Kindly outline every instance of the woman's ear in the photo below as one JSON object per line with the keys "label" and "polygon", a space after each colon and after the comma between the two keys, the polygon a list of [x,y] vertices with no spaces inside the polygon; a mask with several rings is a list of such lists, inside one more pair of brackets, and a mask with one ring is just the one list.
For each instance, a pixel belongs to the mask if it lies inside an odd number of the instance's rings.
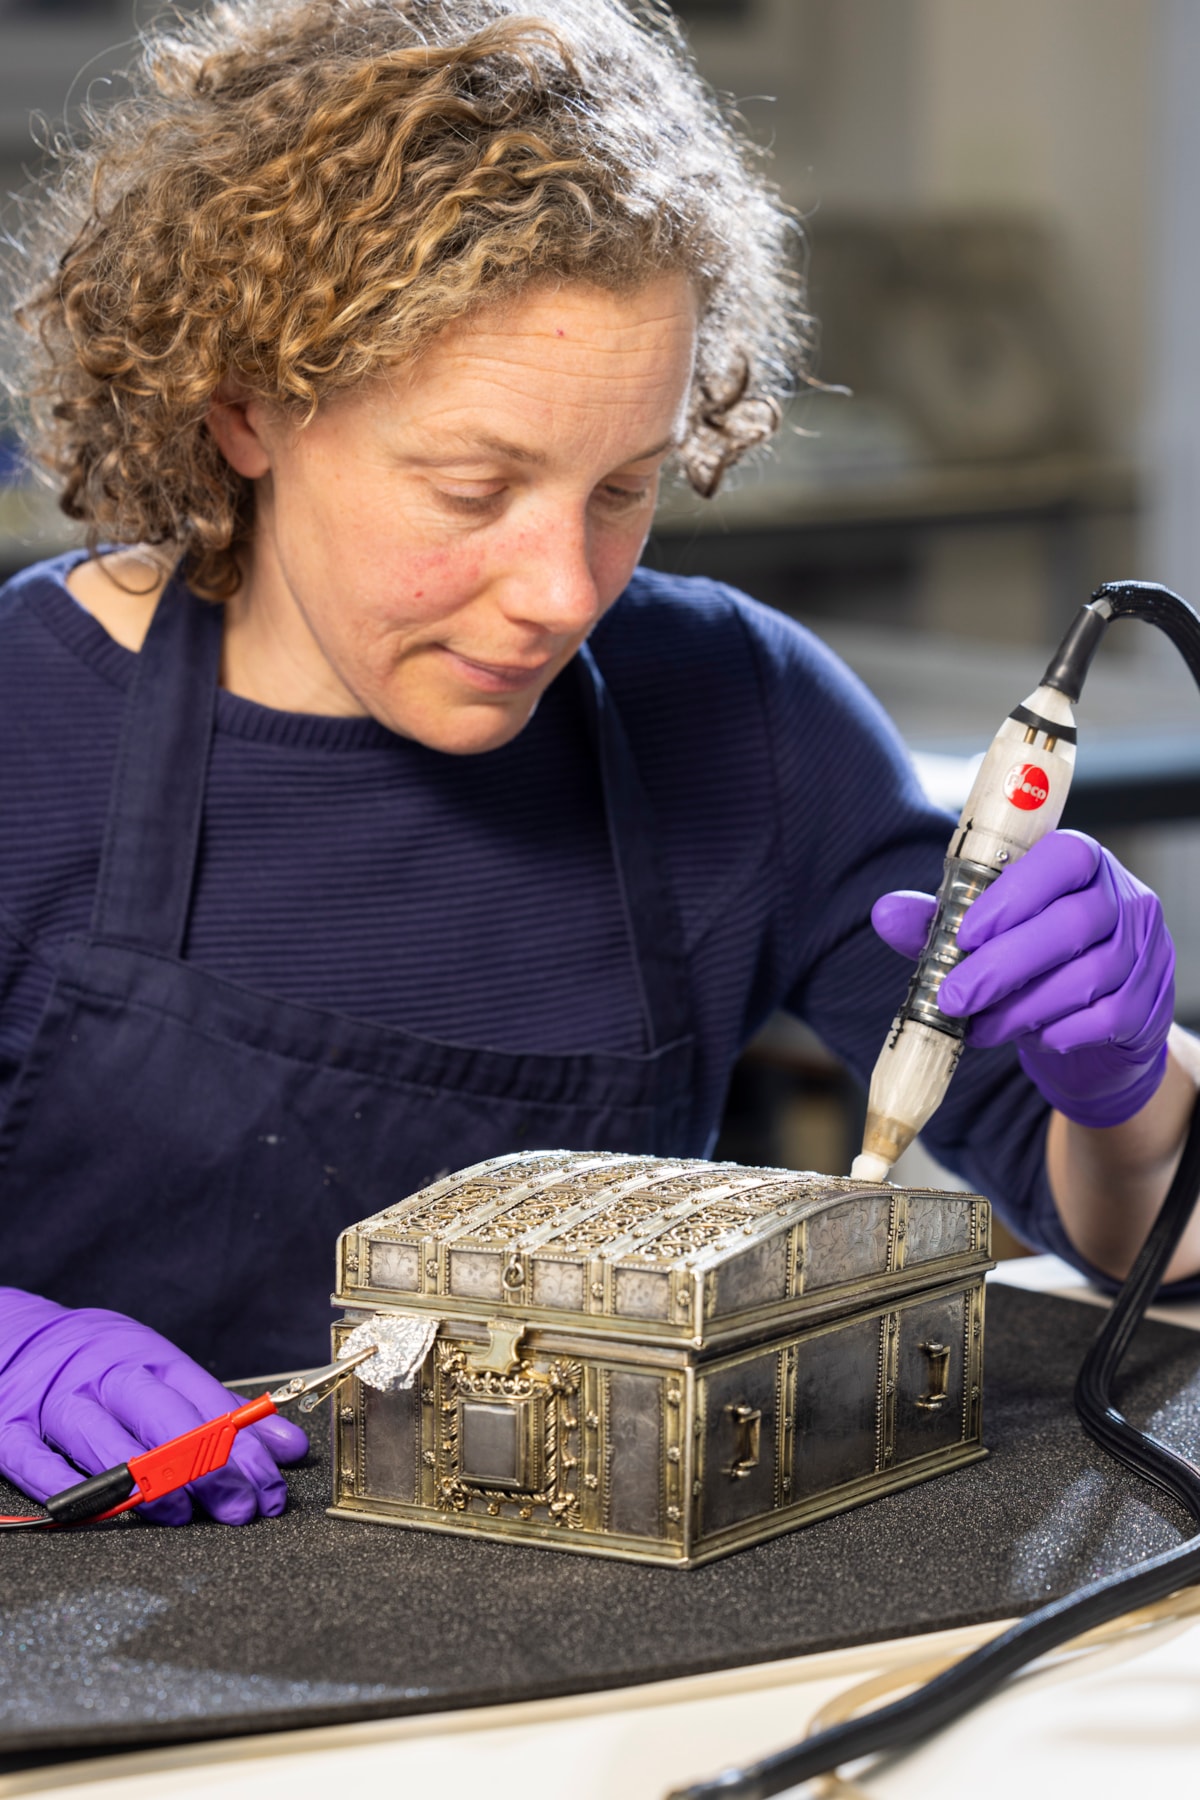
{"label": "woman's ear", "polygon": [[266,423],[264,404],[257,400],[219,390],[209,407],[206,422],[209,430],[227,461],[237,473],[251,480],[259,479],[270,472],[271,458],[264,427]]}

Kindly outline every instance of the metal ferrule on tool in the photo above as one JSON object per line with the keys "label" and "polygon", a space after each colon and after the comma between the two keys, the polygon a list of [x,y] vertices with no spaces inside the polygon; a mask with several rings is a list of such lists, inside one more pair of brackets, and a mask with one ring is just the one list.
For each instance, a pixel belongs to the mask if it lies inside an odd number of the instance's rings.
{"label": "metal ferrule on tool", "polygon": [[968,1021],[943,1014],[938,1005],[938,997],[943,981],[965,954],[957,947],[958,932],[969,906],[997,877],[999,871],[959,857],[951,857],[946,860],[944,877],[938,894],[938,904],[929,938],[911,979],[908,993],[894,1027],[898,1031],[905,1020],[916,1020],[951,1037],[963,1039]]}

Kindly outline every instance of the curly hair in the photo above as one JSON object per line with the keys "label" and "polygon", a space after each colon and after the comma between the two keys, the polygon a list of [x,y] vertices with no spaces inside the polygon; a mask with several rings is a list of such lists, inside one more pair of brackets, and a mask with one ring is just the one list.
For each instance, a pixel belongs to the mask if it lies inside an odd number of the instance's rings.
{"label": "curly hair", "polygon": [[524,15],[518,0],[217,0],[201,14],[171,20],[144,36],[122,100],[89,114],[84,144],[63,140],[15,238],[17,290],[7,384],[22,405],[32,460],[57,483],[63,511],[86,524],[90,543],[159,545],[184,558],[195,589],[219,600],[238,586],[238,551],[253,527],[253,487],[226,464],[204,422],[223,382],[309,418],[324,398],[416,354],[450,324],[539,280],[579,280],[619,293],[664,272],[684,272],[699,294],[699,351],[681,464],[695,489],[711,495],[729,465],[773,430],[807,342],[788,211],[752,169],[751,152],[695,71],[660,0],[542,0],[539,18]]}

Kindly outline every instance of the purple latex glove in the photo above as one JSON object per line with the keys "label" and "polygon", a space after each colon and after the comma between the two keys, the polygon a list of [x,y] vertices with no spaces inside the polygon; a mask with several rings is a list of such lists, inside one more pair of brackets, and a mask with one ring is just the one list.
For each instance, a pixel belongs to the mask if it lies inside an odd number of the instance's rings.
{"label": "purple latex glove", "polygon": [[[160,1334],[122,1314],[100,1309],[69,1309],[20,1290],[0,1288],[0,1472],[38,1501],[113,1466],[234,1408],[239,1399]],[[227,1467],[137,1510],[159,1524],[184,1524],[192,1517],[192,1496],[215,1519],[232,1525],[283,1512],[287,1488],[276,1464],[302,1458],[309,1444],[304,1431],[288,1420],[273,1416],[239,1432]]]}
{"label": "purple latex glove", "polygon": [[[1016,1042],[1023,1067],[1050,1104],[1076,1123],[1094,1127],[1116,1126],[1134,1115],[1158,1089],[1167,1061],[1166,1039],[1173,1015],[1174,950],[1157,897],[1093,839],[1072,831],[1054,831],[1038,842],[971,905],[959,933],[959,947],[969,953],[943,982],[938,1003],[946,1015],[971,1018],[967,1041],[981,1047]],[[928,895],[900,891],[882,896],[871,913],[876,931],[891,946],[914,961],[922,949],[936,902]]]}

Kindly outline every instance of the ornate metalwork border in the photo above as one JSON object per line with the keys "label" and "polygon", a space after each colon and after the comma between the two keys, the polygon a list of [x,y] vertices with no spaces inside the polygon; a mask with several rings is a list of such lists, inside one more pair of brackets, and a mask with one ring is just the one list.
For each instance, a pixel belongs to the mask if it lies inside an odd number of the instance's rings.
{"label": "ornate metalwork border", "polygon": [[[579,1463],[579,1393],[583,1377],[583,1363],[558,1357],[543,1371],[524,1359],[507,1375],[471,1367],[472,1346],[451,1341],[437,1344],[438,1415],[440,1428],[436,1448],[436,1506],[443,1511],[462,1513],[473,1511],[472,1502],[481,1502],[485,1513],[495,1518],[505,1513],[530,1522],[540,1510],[548,1523],[568,1529],[580,1529],[582,1522],[576,1471]],[[538,1488],[529,1490],[491,1489],[461,1479],[457,1411],[462,1398],[542,1402],[542,1481]]]}

